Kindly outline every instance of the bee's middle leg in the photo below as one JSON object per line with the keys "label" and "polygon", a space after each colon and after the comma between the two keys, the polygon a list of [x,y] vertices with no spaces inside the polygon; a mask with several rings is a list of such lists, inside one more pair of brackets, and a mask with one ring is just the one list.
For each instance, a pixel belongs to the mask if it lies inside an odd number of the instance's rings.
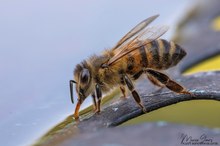
{"label": "bee's middle leg", "polygon": [[121,85],[120,88],[121,91],[123,95],[121,97],[122,99],[126,99],[126,91],[125,87]]}
{"label": "bee's middle leg", "polygon": [[144,107],[142,103],[139,95],[135,89],[134,90],[134,86],[132,82],[128,76],[126,75],[124,75],[123,78],[129,90],[131,91],[132,95],[136,102],[141,108],[144,113],[148,112],[147,111],[145,107]]}

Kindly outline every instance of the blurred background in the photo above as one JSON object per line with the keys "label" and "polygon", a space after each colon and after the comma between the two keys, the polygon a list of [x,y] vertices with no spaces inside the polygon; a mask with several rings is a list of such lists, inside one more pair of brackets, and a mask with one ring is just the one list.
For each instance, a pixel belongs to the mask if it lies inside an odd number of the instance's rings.
{"label": "blurred background", "polygon": [[[64,1],[50,0],[22,0],[18,1],[14,0],[1,0],[0,3],[0,96],[0,138],[1,144],[6,146],[19,145],[27,145],[32,143],[54,125],[66,118],[68,115],[72,114],[75,106],[71,104],[69,93],[68,81],[73,78],[73,70],[75,65],[92,54],[101,52],[103,49],[110,48],[126,33],[134,26],[141,21],[148,17],[157,14],[161,15],[153,24],[166,24],[170,26],[170,30],[162,38],[170,39],[174,34],[176,26],[181,18],[193,7],[196,1],[186,0],[181,0],[177,1],[173,0],[165,1],[164,0],[150,1],[141,0],[137,1],[118,0],[106,1],[96,0],[90,1],[62,0]],[[84,103],[82,108],[92,104],[90,99]]]}

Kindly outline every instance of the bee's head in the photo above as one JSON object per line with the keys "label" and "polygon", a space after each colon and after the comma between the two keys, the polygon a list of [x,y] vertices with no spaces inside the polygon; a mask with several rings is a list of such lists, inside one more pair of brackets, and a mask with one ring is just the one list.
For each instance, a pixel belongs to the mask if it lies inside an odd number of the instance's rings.
{"label": "bee's head", "polygon": [[75,112],[75,117],[78,116],[78,111],[80,107],[81,103],[82,104],[86,97],[88,97],[92,92],[94,90],[92,77],[91,72],[91,70],[85,61],[80,64],[77,65],[74,71],[74,80],[70,80],[70,87],[71,99],[72,103],[74,103],[73,94],[73,85],[71,84],[75,83],[76,85],[76,90],[78,98],[77,99],[78,101]]}

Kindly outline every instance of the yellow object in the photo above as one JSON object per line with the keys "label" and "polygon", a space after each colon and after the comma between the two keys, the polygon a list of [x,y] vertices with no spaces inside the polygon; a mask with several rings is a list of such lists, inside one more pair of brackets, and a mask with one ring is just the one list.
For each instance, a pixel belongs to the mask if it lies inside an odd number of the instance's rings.
{"label": "yellow object", "polygon": [[220,55],[213,57],[202,62],[189,69],[184,72],[184,74],[191,74],[199,72],[209,71],[220,70]]}
{"label": "yellow object", "polygon": [[217,17],[213,20],[211,25],[213,30],[218,31],[220,31],[220,16]]}
{"label": "yellow object", "polygon": [[157,110],[151,112],[138,117],[130,120],[122,124],[122,126],[124,126],[136,124],[140,123],[153,122],[164,121],[173,123],[186,124],[202,126],[213,128],[217,128],[216,127],[220,128],[220,117],[219,113],[220,109],[220,102],[218,101],[204,100],[193,100],[191,101],[186,101],[175,104],[167,107],[161,108]]}

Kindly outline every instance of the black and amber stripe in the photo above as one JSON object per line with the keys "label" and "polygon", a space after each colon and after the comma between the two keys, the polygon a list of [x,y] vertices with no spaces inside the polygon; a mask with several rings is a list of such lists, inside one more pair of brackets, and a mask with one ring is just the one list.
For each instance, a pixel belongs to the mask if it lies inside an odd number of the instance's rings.
{"label": "black and amber stripe", "polygon": [[164,69],[168,68],[168,67],[170,63],[170,57],[169,53],[170,47],[169,43],[165,40],[161,39],[157,40],[156,41],[158,45],[158,54],[159,58],[158,65],[159,63],[159,68],[156,69]]}
{"label": "black and amber stripe", "polygon": [[172,65],[174,66],[179,63],[180,60],[185,56],[186,56],[186,53],[184,49],[177,44],[175,44],[175,51],[173,55],[172,56],[173,64]]}
{"label": "black and amber stripe", "polygon": [[146,48],[145,46],[142,46],[139,48],[139,52],[141,57],[141,61],[142,67],[146,68],[147,66],[148,68],[148,59],[147,55]]}
{"label": "black and amber stripe", "polygon": [[160,68],[157,69],[167,69],[171,67],[176,65],[186,54],[184,50],[178,45],[173,42],[169,42],[163,39],[159,39],[155,41],[157,42],[157,43],[159,47],[158,46],[159,52],[159,58],[160,58],[159,60]]}
{"label": "black and amber stripe", "polygon": [[149,59],[150,65],[150,67],[161,68],[161,64],[159,63],[160,59],[159,52],[159,45],[157,41],[155,40],[148,44],[148,53],[147,55]]}
{"label": "black and amber stripe", "polygon": [[133,76],[134,79],[137,79],[143,72],[144,68],[150,68],[160,70],[164,70],[176,65],[186,54],[186,52],[178,45],[173,42],[169,42],[163,39],[159,39],[151,42],[147,44],[142,46],[136,50],[137,51],[127,55],[127,73]]}

